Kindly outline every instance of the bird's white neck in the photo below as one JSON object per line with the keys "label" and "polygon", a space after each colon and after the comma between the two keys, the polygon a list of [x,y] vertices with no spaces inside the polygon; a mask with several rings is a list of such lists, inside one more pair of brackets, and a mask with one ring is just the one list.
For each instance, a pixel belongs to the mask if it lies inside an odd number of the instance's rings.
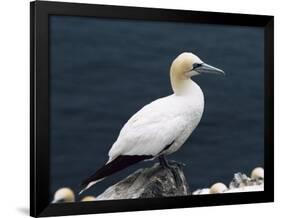
{"label": "bird's white neck", "polygon": [[193,88],[195,84],[195,82],[190,78],[180,78],[176,76],[172,73],[171,72],[171,76],[170,76],[172,88],[176,96],[182,96],[190,94],[190,93]]}

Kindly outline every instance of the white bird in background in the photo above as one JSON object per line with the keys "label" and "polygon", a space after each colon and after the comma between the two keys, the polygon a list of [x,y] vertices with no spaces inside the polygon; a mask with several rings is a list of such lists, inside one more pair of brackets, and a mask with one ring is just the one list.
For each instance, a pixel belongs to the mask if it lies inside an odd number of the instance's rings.
{"label": "white bird in background", "polygon": [[53,203],[61,203],[74,202],[75,200],[75,196],[73,192],[70,188],[64,187],[62,188],[61,188],[55,192],[54,198],[52,202]]}
{"label": "white bird in background", "polygon": [[184,143],[199,123],[203,113],[204,107],[204,96],[201,88],[190,78],[193,76],[208,73],[223,74],[225,73],[221,70],[206,64],[194,54],[185,52],[179,55],[172,63],[170,70],[170,78],[172,87],[174,94],[156,100],[145,106],[130,118],[121,130],[119,135],[109,152],[109,158],[106,164],[87,179],[82,182],[80,194],[96,183],[118,171],[143,160],[151,160],[158,157],[161,165],[169,169],[173,172],[173,165],[166,160],[165,156],[177,151]]}

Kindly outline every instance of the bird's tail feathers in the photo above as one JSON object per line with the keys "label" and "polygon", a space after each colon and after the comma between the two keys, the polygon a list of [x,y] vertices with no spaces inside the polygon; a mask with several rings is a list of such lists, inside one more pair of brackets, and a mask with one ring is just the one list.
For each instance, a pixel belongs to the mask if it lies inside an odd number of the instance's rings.
{"label": "bird's tail feathers", "polygon": [[83,192],[102,180],[108,176],[109,176],[115,173],[128,167],[129,166],[146,159],[150,159],[154,156],[150,155],[121,155],[107,163],[102,167],[98,170],[91,176],[82,182],[81,186],[81,190],[79,194],[83,193]]}
{"label": "bird's tail feathers", "polygon": [[93,181],[89,183],[83,188],[80,190],[79,195],[80,195],[85,191],[91,187],[104,179],[106,178],[101,178],[101,179],[94,181]]}

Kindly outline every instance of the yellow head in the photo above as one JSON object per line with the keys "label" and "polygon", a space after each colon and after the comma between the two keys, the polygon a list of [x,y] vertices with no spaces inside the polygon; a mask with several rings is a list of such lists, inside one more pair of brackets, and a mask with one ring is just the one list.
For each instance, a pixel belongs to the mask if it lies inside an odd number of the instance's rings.
{"label": "yellow head", "polygon": [[96,199],[96,198],[92,196],[86,196],[81,200],[82,202],[95,201]]}
{"label": "yellow head", "polygon": [[254,169],[253,170],[251,173],[251,178],[254,179],[264,179],[264,169],[260,167],[258,167]]}
{"label": "yellow head", "polygon": [[177,57],[172,63],[170,72],[175,76],[180,77],[178,78],[186,79],[186,77],[190,77],[197,74],[196,70],[195,72],[194,69],[194,64],[202,64],[203,62],[201,59],[192,53],[185,52],[177,56]]}
{"label": "yellow head", "polygon": [[225,192],[227,189],[226,185],[222,183],[215,183],[215,184],[211,186],[209,193],[212,194],[219,194]]}
{"label": "yellow head", "polygon": [[223,74],[224,76],[224,71],[221,70],[217,68],[211,66],[205,63],[198,57],[192,53],[185,52],[176,57],[176,59],[171,63],[170,74],[172,87],[174,91],[176,94],[181,92],[181,90],[185,84],[185,81],[189,80],[191,77],[196,75],[209,73],[212,74]]}
{"label": "yellow head", "polygon": [[65,188],[59,188],[61,189],[57,190],[54,196],[54,199],[52,203],[57,203],[74,202],[75,200],[75,196],[72,190],[69,188],[63,187]]}

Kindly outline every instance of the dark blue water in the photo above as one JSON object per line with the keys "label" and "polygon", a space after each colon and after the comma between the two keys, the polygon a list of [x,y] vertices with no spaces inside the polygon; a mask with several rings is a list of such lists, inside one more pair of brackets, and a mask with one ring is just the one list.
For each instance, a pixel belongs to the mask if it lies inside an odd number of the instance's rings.
{"label": "dark blue water", "polygon": [[[186,163],[185,173],[192,190],[220,181],[227,183],[232,179],[233,173],[240,171],[248,173],[256,166],[263,166],[263,124],[263,90],[263,43],[264,37],[262,28],[232,26],[191,24],[164,22],[132,21],[74,17],[50,16],[50,28],[51,122],[51,192],[62,186],[69,186],[76,190],[82,179],[90,175],[106,161],[108,151],[118,135],[121,128],[128,119],[143,106],[158,98],[172,93],[169,78],[169,68],[172,60],[181,52],[188,51],[195,53],[205,62],[222,69],[227,73],[226,77],[208,75],[193,77],[201,87],[205,96],[205,111],[200,124],[180,150],[168,158]],[[87,193],[97,195],[109,186],[142,166],[150,166],[150,161],[127,169],[105,180]]]}

